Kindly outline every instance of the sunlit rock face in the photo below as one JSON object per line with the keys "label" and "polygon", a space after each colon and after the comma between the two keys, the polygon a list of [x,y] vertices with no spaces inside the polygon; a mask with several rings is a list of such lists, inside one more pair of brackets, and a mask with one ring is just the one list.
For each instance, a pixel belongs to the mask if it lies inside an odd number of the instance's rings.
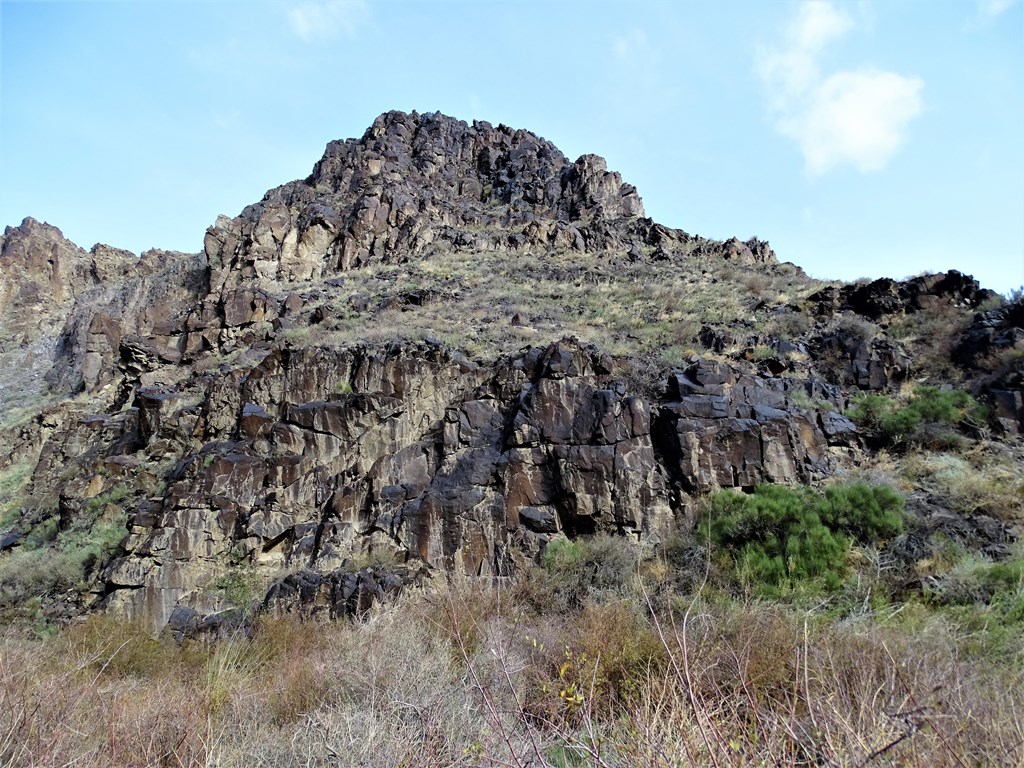
{"label": "sunlit rock face", "polygon": [[[85,563],[84,585],[49,598],[66,614],[99,607],[181,635],[218,631],[243,598],[224,586],[243,573],[261,588],[251,599],[270,612],[348,616],[407,585],[452,576],[501,580],[529,569],[553,538],[605,532],[652,542],[692,525],[700,497],[719,489],[818,481],[861,454],[861,436],[843,413],[853,393],[891,391],[914,376],[912,349],[884,331],[887,323],[915,312],[966,313],[951,347],[958,365],[982,373],[1002,430],[1013,435],[1024,419],[1019,371],[989,361],[1022,345],[1020,304],[971,315],[992,296],[960,272],[850,286],[826,286],[803,275],[803,298],[746,296],[738,317],[695,322],[691,350],[651,362],[650,350],[609,353],[562,330],[572,311],[558,296],[586,280],[626,280],[638,305],[646,301],[648,272],[670,277],[696,264],[689,312],[706,312],[700,289],[765,284],[783,268],[765,241],[706,240],[647,220],[638,193],[594,154],[570,161],[549,142],[525,131],[436,115],[392,112],[379,117],[361,139],[332,142],[308,178],[272,190],[235,218],[218,218],[197,255],[151,250],[139,257],[100,244],[85,252],[48,225],[29,219],[0,237],[0,401],[14,426],[3,433],[0,467],[29,466],[31,507],[0,533],[0,558],[24,545],[32,526],[49,525],[62,533],[116,527],[105,555]],[[467,319],[458,286],[445,285],[444,269],[456,256],[488,270],[498,257],[517,275],[526,264],[556,289],[536,313],[555,320],[558,332],[474,355],[452,340],[484,323],[523,326],[520,316]],[[450,341],[380,329],[340,341],[322,329],[342,315],[366,321],[441,306]],[[436,284],[389,288],[427,260],[440,276]],[[347,280],[389,280],[387,291],[363,296],[362,285],[336,299]],[[688,319],[681,308],[674,317],[650,320],[638,310],[636,325],[662,322],[673,339]],[[792,321],[793,339],[765,332],[778,316]]]}

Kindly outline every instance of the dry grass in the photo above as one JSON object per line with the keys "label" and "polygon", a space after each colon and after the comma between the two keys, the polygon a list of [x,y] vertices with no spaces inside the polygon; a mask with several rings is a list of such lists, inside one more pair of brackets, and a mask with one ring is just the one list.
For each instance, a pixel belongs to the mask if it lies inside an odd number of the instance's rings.
{"label": "dry grass", "polygon": [[962,513],[985,513],[1012,524],[1024,522],[1024,479],[1019,472],[1024,460],[1021,446],[1007,443],[980,441],[960,453],[915,452],[903,458],[901,470],[906,479],[946,502],[953,509]]}
{"label": "dry grass", "polygon": [[914,360],[913,377],[920,383],[956,383],[964,380],[964,370],[952,362],[951,352],[956,341],[970,323],[973,313],[957,307],[950,303],[936,302],[927,308],[895,317],[887,329],[888,335],[902,343]]}
{"label": "dry grass", "polygon": [[[474,357],[489,358],[571,335],[596,344],[614,356],[652,356],[671,366],[696,350],[694,339],[702,323],[767,323],[771,311],[821,286],[788,266],[746,268],[696,257],[680,262],[630,262],[623,256],[596,256],[573,253],[442,253],[428,255],[414,263],[390,266],[376,265],[346,271],[341,286],[305,285],[294,287],[307,301],[297,327],[283,333],[292,342],[344,345],[359,341],[435,338]],[[408,297],[417,292],[426,297],[422,304],[409,302]],[[322,319],[311,328],[304,325],[315,312]],[[751,308],[760,299],[766,304],[756,311]]]}
{"label": "dry grass", "polygon": [[409,595],[377,610],[364,622],[329,625],[265,621],[251,639],[226,640],[210,646],[163,644],[134,629],[97,617],[42,641],[10,629],[0,643],[0,760],[4,765],[49,766],[691,766],[819,765],[824,766],[1011,766],[1024,761],[1024,674],[1014,662],[962,660],[955,629],[938,615],[912,625],[870,616],[842,624],[780,606],[685,599],[677,613],[653,615],[641,601],[589,604],[576,614],[540,615],[519,607],[509,593],[466,584],[442,593]]}

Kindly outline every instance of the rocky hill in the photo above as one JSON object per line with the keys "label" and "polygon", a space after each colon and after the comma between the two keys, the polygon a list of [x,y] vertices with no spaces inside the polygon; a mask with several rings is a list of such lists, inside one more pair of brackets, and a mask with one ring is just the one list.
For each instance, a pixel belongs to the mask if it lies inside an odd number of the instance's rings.
{"label": "rocky hill", "polygon": [[[705,495],[725,487],[749,491],[761,483],[816,484],[874,466],[877,448],[905,449],[908,441],[867,416],[865,402],[896,409],[922,387],[970,392],[980,405],[922,440],[973,441],[1001,473],[1011,500],[1021,489],[1020,431],[1024,426],[1023,311],[959,272],[850,285],[813,281],[759,240],[709,240],[650,221],[636,190],[592,154],[571,162],[553,144],[526,131],[428,114],[391,112],[378,118],[361,139],[331,142],[308,178],[276,188],[234,218],[218,217],[199,255],[150,250],[140,257],[99,244],[87,252],[30,218],[0,237],[0,395],[4,420],[0,490],[0,607],[14,614],[29,601],[54,618],[100,608],[179,633],[210,630],[254,601],[269,611],[348,615],[409,582],[455,574],[496,579],[524,572],[554,538],[604,532],[655,542],[692,527]],[[999,495],[971,505],[927,472],[905,483],[923,540],[940,528],[999,555],[1020,532],[1020,508]]]}

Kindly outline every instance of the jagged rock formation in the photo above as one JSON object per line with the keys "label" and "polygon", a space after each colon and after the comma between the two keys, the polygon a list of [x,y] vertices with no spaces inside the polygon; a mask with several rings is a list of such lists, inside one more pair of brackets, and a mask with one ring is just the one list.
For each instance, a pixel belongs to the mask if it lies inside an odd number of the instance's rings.
{"label": "jagged rock formation", "polygon": [[225,552],[265,567],[304,567],[328,574],[363,552],[415,559],[433,569],[475,576],[509,576],[554,535],[605,531],[647,536],[669,533],[693,496],[723,487],[748,487],[763,481],[804,482],[829,472],[836,452],[856,443],[853,425],[834,412],[807,410],[790,401],[793,390],[820,401],[840,394],[823,383],[745,376],[725,365],[698,359],[672,377],[663,403],[632,396],[612,373],[612,361],[595,349],[563,342],[482,368],[441,347],[396,345],[390,348],[274,350],[256,367],[209,380],[201,403],[182,409],[179,393],[145,390],[138,397],[133,417],[91,426],[109,437],[109,452],[132,450],[158,462],[171,445],[202,445],[173,468],[165,493],[142,504],[134,516],[125,555],[111,563],[105,575],[107,605],[162,627],[177,605],[201,611],[207,598],[200,589],[222,572]]}
{"label": "jagged rock formation", "polygon": [[0,354],[0,409],[7,411],[12,405],[30,408],[46,395],[55,399],[80,390],[95,391],[120,379],[117,367],[123,342],[130,346],[133,338],[154,340],[142,343],[148,348],[155,347],[165,363],[180,360],[173,337],[205,285],[206,255],[151,250],[139,256],[98,243],[88,253],[67,240],[57,228],[27,218],[19,227],[7,227],[0,241],[0,331],[2,342]]}
{"label": "jagged rock formation", "polygon": [[873,320],[894,314],[920,311],[937,303],[950,303],[958,307],[976,308],[986,301],[998,297],[993,291],[981,288],[976,280],[955,270],[944,273],[918,276],[905,281],[897,281],[890,278],[882,278],[868,283],[826,288],[808,297],[808,301],[816,304],[816,313],[820,315],[848,311]]}
{"label": "jagged rock formation", "polygon": [[44,390],[44,377],[52,371],[58,352],[60,332],[78,297],[106,281],[118,282],[134,267],[134,255],[98,245],[89,253],[69,242],[56,228],[28,218],[19,227],[7,227],[0,239],[0,375],[0,409],[6,411],[13,407],[31,407],[32,403]]}
{"label": "jagged rock formation", "polygon": [[694,254],[711,254],[742,263],[774,263],[776,255],[764,241],[718,243],[659,225],[645,217],[639,194],[599,157],[585,154],[573,163],[548,142],[529,132],[477,121],[471,125],[441,115],[392,112],[379,117],[361,139],[331,143],[309,178],[279,187],[234,219],[221,218],[207,233],[205,248],[211,267],[209,294],[200,312],[190,322],[189,351],[224,338],[247,338],[266,329],[238,330],[271,322],[281,313],[271,296],[283,284],[329,278],[351,268],[376,263],[403,263],[429,252],[460,250],[478,252],[555,249],[589,253],[627,252],[634,258],[674,259]]}
{"label": "jagged rock formation", "polygon": [[[885,389],[907,379],[913,366],[909,351],[874,326],[869,334],[835,324],[843,312],[878,320],[894,312],[929,311],[934,304],[975,309],[988,295],[960,273],[817,290],[801,306],[782,304],[771,312],[812,318],[797,340],[705,325],[695,339],[717,354],[676,359],[639,385],[628,362],[577,339],[547,339],[517,353],[474,359],[433,339],[336,346],[286,332],[326,321],[329,305],[308,308],[307,299],[368,265],[403,265],[456,254],[573,254],[610,265],[601,279],[613,279],[615,262],[678,267],[700,259],[718,269],[772,269],[776,256],[762,240],[707,241],[647,220],[638,193],[592,154],[571,162],[550,143],[527,132],[428,114],[387,113],[359,140],[332,142],[309,178],[278,187],[234,219],[222,217],[209,229],[201,255],[149,251],[140,258],[99,245],[88,253],[65,241],[57,229],[29,220],[4,234],[0,313],[5,334],[4,363],[34,359],[33,382],[47,381],[56,395],[84,389],[82,401],[60,403],[12,431],[3,466],[30,462],[33,508],[0,533],[0,548],[13,550],[50,514],[63,532],[126,515],[126,536],[110,559],[88,565],[94,590],[75,604],[105,607],[179,634],[215,632],[234,602],[222,585],[227,576],[291,574],[264,596],[266,610],[345,616],[364,610],[368,601],[436,571],[495,578],[520,571],[555,536],[607,532],[654,539],[690,522],[697,497],[720,488],[749,488],[760,482],[809,482],[821,479],[860,450],[856,427],[841,414],[849,391]],[[1019,340],[1019,314],[982,316],[964,338],[972,350]],[[457,295],[416,287],[387,299],[401,312],[448,300],[457,326]],[[1006,430],[1022,417],[1019,386],[1004,377],[989,388],[1007,398]],[[367,558],[402,564],[389,572],[360,567]],[[723,361],[736,344],[746,350]],[[761,299],[749,311],[768,311]]]}
{"label": "jagged rock formation", "polygon": [[658,225],[646,218],[638,192],[595,155],[584,155],[572,163],[553,144],[528,132],[476,121],[471,125],[439,115],[392,112],[379,117],[361,139],[330,143],[308,179],[278,187],[234,219],[222,219],[208,232],[206,246],[212,265],[211,292],[222,294],[235,286],[320,279],[365,263],[412,260],[434,245],[450,249],[511,250],[528,246],[562,247],[582,252],[624,251],[643,246],[683,254],[698,248],[717,250],[729,258],[761,262],[774,261],[774,253],[762,241],[715,243]]}
{"label": "jagged rock formation", "polygon": [[982,386],[990,398],[1001,426],[1009,434],[1024,431],[1024,302],[1020,298],[1016,302],[999,308],[977,313],[953,350],[953,359],[964,366],[984,370],[988,374]]}

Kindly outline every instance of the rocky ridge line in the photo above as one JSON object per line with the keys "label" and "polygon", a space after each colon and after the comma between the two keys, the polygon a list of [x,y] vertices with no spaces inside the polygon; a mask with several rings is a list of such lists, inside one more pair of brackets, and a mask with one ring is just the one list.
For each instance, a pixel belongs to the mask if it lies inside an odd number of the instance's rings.
{"label": "rocky ridge line", "polygon": [[[354,345],[343,349],[289,341],[278,334],[303,305],[296,287],[329,283],[357,267],[443,257],[447,252],[580,253],[580,258],[680,264],[698,256],[725,265],[774,265],[776,257],[765,242],[709,241],[650,221],[634,188],[590,154],[572,163],[551,144],[527,132],[427,114],[382,114],[361,139],[332,142],[309,178],[276,188],[233,220],[223,217],[208,231],[203,254],[148,252],[141,260],[99,245],[90,254],[65,241],[58,230],[29,220],[4,234],[3,318],[46,308],[45,322],[15,330],[50,346],[39,367],[59,394],[85,389],[85,403],[66,402],[18,428],[16,445],[2,463],[32,462],[32,496],[53,505],[61,531],[127,514],[127,535],[112,560],[89,565],[94,591],[72,597],[75,609],[100,606],[175,631],[198,631],[237,609],[219,585],[228,575],[300,572],[267,594],[267,610],[346,615],[400,585],[372,568],[353,575],[354,563],[378,557],[404,564],[400,583],[435,571],[501,579],[524,569],[554,537],[604,531],[653,540],[690,523],[696,498],[718,488],[749,488],[760,482],[811,483],[857,455],[861,438],[842,413],[849,391],[880,391],[907,379],[913,363],[906,349],[883,335],[864,337],[835,328],[836,317],[865,315],[879,321],[906,311],[976,308],[986,299],[975,281],[958,273],[821,290],[804,307],[782,308],[820,318],[804,339],[742,338],[731,329],[703,328],[698,341],[721,356],[739,343],[774,349],[771,359],[690,357],[658,373],[658,391],[638,390],[619,361],[583,342],[567,338],[480,362],[433,341]],[[1020,340],[1012,311],[977,318],[978,344],[1011,346]],[[17,549],[45,509],[0,532],[0,549]],[[1024,418],[1019,392],[1010,396],[1002,415],[1009,431]],[[830,383],[816,367],[816,358],[832,360],[839,373]],[[62,298],[43,308],[50,286]]]}

